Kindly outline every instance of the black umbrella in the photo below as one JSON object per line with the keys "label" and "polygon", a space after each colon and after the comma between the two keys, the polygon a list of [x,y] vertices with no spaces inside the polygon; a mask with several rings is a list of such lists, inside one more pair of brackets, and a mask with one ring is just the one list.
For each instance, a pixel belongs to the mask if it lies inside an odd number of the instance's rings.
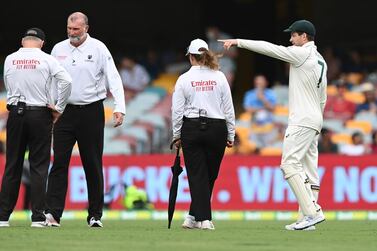
{"label": "black umbrella", "polygon": [[174,164],[171,168],[173,174],[172,179],[169,195],[168,215],[168,227],[170,230],[171,223],[173,216],[175,208],[177,194],[178,184],[178,178],[181,173],[182,173],[183,169],[180,164],[180,161],[179,148],[177,148],[176,153]]}

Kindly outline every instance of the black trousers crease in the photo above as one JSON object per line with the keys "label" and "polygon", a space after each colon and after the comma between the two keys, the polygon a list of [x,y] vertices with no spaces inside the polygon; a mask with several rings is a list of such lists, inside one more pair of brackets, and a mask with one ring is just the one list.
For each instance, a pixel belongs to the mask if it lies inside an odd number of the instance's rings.
{"label": "black trousers crease", "polygon": [[25,155],[25,151],[29,149],[29,157],[31,181],[31,207],[32,213],[31,217],[32,221],[44,221],[45,217],[43,213],[45,208],[45,201],[46,183],[51,155],[51,143],[52,121],[51,111],[48,108],[39,110],[26,110],[23,116],[19,116],[16,109],[11,109],[7,120],[6,145],[6,161],[4,175],[2,181],[0,199],[0,221],[7,221],[13,211],[17,201],[18,197]]}
{"label": "black trousers crease", "polygon": [[187,120],[183,123],[181,135],[182,148],[189,182],[191,201],[189,214],[195,217],[195,221],[212,220],[211,205],[211,198],[215,182],[218,176],[221,162],[224,154],[227,138],[227,129],[225,121],[222,122],[208,123],[206,130],[200,130],[200,122]]}
{"label": "black trousers crease", "polygon": [[104,136],[104,110],[102,101],[98,101],[85,106],[79,106],[67,105],[63,114],[54,127],[53,145],[54,155],[53,165],[49,174],[46,199],[47,213],[51,213],[59,222],[64,210],[68,184],[68,169],[73,148],[77,141],[78,147],[86,178],[88,195],[88,213],[87,222],[92,217],[97,219],[101,219],[103,210],[104,198],[104,189],[102,161]]}

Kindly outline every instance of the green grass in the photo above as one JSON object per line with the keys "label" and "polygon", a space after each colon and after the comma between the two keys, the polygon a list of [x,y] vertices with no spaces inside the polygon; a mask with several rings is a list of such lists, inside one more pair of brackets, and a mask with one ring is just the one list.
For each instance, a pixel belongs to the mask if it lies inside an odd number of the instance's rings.
{"label": "green grass", "polygon": [[282,221],[215,221],[216,231],[192,230],[185,230],[180,228],[181,221],[173,221],[172,229],[168,230],[166,221],[158,221],[128,220],[124,221],[112,220],[104,221],[105,228],[89,228],[84,220],[67,220],[62,222],[62,228],[44,228],[40,229],[30,228],[30,221],[11,221],[11,228],[0,228],[0,250],[103,250],[109,251],[116,250],[130,250],[134,251],[143,250],[153,251],[158,250],[170,251],[201,250],[206,251],[255,250],[262,251],[267,250],[312,251],[320,251],[325,250],[338,251],[355,250],[359,251],[368,250],[377,250],[377,221],[328,221],[318,225],[316,231],[284,231],[284,225],[290,222]]}

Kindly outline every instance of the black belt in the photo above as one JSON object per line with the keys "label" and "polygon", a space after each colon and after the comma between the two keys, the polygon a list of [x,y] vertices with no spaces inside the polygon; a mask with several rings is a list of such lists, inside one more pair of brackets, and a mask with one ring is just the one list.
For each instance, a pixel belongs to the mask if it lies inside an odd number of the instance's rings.
{"label": "black belt", "polygon": [[[25,110],[34,111],[42,111],[49,110],[49,108],[45,106],[25,106]],[[15,105],[7,105],[7,110],[9,111],[17,108],[17,106]]]}
{"label": "black belt", "polygon": [[94,104],[99,103],[104,101],[104,99],[103,99],[87,104],[81,105],[71,104],[67,104],[67,107],[75,108],[80,109],[90,106]]}
{"label": "black belt", "polygon": [[207,123],[220,123],[220,122],[224,123],[225,121],[225,119],[208,118],[207,117],[201,118],[191,118],[183,117],[183,121],[192,122],[198,122],[198,123],[203,121],[203,118],[206,122]]}

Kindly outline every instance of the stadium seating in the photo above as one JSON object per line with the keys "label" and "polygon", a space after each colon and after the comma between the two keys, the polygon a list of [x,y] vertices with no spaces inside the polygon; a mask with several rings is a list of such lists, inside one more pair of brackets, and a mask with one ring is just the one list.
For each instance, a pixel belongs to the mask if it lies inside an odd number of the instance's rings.
{"label": "stadium seating", "polygon": [[157,87],[161,87],[168,91],[170,93],[172,93],[174,88],[174,86],[179,75],[178,74],[170,73],[163,73],[158,76],[158,78],[153,81],[153,86]]}
{"label": "stadium seating", "polygon": [[339,133],[345,130],[343,123],[344,122],[338,119],[327,119],[323,121],[323,128],[326,128],[334,132]]}
{"label": "stadium seating", "polygon": [[356,114],[354,119],[357,121],[367,121],[371,124],[373,129],[376,130],[377,128],[377,116],[374,114],[370,112],[361,112]]}
{"label": "stadium seating", "polygon": [[352,142],[351,135],[346,133],[336,133],[334,134],[333,134],[331,138],[334,143],[337,144],[351,144]]}
{"label": "stadium seating", "polygon": [[366,134],[370,134],[372,131],[372,126],[370,122],[369,121],[353,120],[347,120],[346,123],[345,127],[348,129],[354,129],[359,130],[363,133]]}
{"label": "stadium seating", "polygon": [[279,85],[275,86],[272,89],[274,92],[276,96],[276,102],[278,105],[287,106],[288,104],[288,96],[289,98],[288,88],[287,86]]}
{"label": "stadium seating", "polygon": [[249,154],[254,152],[256,148],[256,145],[252,142],[249,139],[251,131],[250,128],[246,127],[237,127],[236,129],[236,133],[238,136],[240,141],[240,145],[238,147],[238,153],[243,154]]}
{"label": "stadium seating", "polygon": [[358,92],[346,92],[344,95],[345,100],[350,101],[356,104],[360,104],[364,102],[365,101],[365,97],[362,93]]}
{"label": "stadium seating", "polygon": [[282,153],[282,148],[280,147],[265,147],[259,150],[261,151],[259,152],[261,156],[280,156]]}
{"label": "stadium seating", "polygon": [[288,107],[286,106],[281,105],[277,105],[275,108],[273,113],[275,114],[273,115],[282,116],[288,116],[289,112]]}

